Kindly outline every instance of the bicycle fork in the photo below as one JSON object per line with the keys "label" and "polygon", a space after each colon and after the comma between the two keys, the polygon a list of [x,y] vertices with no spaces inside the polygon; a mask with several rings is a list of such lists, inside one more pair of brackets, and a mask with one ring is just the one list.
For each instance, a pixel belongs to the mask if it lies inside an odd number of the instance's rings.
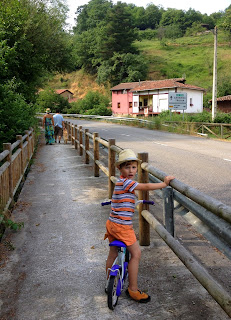
{"label": "bicycle fork", "polygon": [[127,275],[127,272],[128,262],[125,261],[126,248],[124,247],[118,247],[118,255],[113,264],[111,268],[107,269],[110,271],[109,276],[115,276],[119,275],[119,279],[116,290],[116,295],[119,297],[121,295],[123,288],[124,283]]}

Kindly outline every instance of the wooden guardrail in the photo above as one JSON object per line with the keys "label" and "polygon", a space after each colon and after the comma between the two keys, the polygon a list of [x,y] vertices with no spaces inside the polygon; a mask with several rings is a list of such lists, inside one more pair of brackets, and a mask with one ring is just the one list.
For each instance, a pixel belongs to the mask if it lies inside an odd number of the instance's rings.
{"label": "wooden guardrail", "polygon": [[227,139],[231,137],[231,124],[221,123],[213,123],[193,122],[189,122],[169,121],[165,121],[165,124],[170,125],[174,127],[180,126],[184,126],[186,131],[188,132],[192,132],[197,131],[194,133],[200,134],[206,136],[208,136],[208,132],[209,133],[214,136],[221,139]]}
{"label": "wooden guardrail", "polygon": [[[195,259],[174,237],[174,199],[187,208],[190,208],[205,223],[225,241],[230,245],[231,243],[231,207],[228,206],[182,183],[176,179],[170,182],[170,186],[163,190],[164,196],[164,203],[163,207],[164,215],[164,225],[160,224],[154,216],[149,211],[149,206],[145,204],[139,206],[139,240],[141,245],[150,245],[150,226],[154,229],[194,276],[210,294],[220,305],[227,314],[231,317],[231,295],[209,274],[205,268],[198,263]],[[112,196],[114,185],[118,179],[115,176],[115,162],[116,156],[122,149],[116,146],[115,139],[106,140],[99,137],[97,133],[90,133],[88,129],[83,129],[82,127],[66,122],[66,126],[69,134],[69,140],[81,156],[85,156],[85,163],[88,164],[91,158],[94,163],[94,176],[99,177],[99,168],[105,173],[108,178],[108,194],[109,200]],[[145,183],[149,181],[149,175],[152,175],[155,179],[163,181],[166,174],[149,165],[147,153],[139,153],[138,158],[143,161],[138,166],[138,182]],[[145,191],[139,191],[138,199],[149,199],[149,193]],[[102,160],[104,148],[108,149],[106,157],[107,165]]]}
{"label": "wooden guardrail", "polygon": [[34,151],[35,145],[34,131],[32,127],[30,130],[25,131],[25,135],[17,135],[16,137],[17,141],[12,144],[10,143],[3,143],[3,151],[0,155],[0,213],[4,213],[7,209],[8,210],[13,201],[15,195],[21,182],[24,178],[24,175]]}

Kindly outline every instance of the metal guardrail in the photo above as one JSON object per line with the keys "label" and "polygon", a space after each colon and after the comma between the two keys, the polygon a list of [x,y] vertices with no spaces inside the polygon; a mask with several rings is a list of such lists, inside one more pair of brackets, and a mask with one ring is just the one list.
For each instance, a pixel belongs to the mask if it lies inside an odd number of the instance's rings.
{"label": "metal guardrail", "polygon": [[[140,236],[139,240],[141,245],[150,245],[150,233],[149,229],[151,225],[159,235],[185,265],[188,269],[220,305],[227,314],[231,317],[231,297],[229,293],[225,291],[221,285],[214,280],[204,267],[199,264],[195,259],[174,237],[174,200],[186,208],[191,211],[225,242],[229,248],[231,245],[231,208],[217,200],[183,183],[176,179],[170,182],[170,187],[164,188],[164,203],[163,207],[164,215],[164,225],[161,225],[156,219],[148,210],[148,205],[139,206],[139,232]],[[108,188],[109,192],[108,197],[111,198],[113,193],[114,185],[117,180],[115,176],[115,160],[116,156],[122,149],[116,146],[115,139],[106,140],[99,137],[97,133],[90,133],[88,129],[83,129],[82,127],[66,122],[69,134],[69,139],[81,156],[85,155],[85,163],[88,164],[91,157],[94,163],[94,176],[99,177],[99,168],[103,171],[108,178]],[[141,153],[137,156],[142,160],[142,164],[138,167],[138,182],[148,182],[148,174],[154,179],[163,181],[166,174],[148,164],[148,153]],[[102,160],[102,154],[105,147],[107,151],[106,159],[108,163],[107,167]],[[139,193],[139,199],[148,199],[148,193]],[[100,154],[100,145],[103,147]]]}

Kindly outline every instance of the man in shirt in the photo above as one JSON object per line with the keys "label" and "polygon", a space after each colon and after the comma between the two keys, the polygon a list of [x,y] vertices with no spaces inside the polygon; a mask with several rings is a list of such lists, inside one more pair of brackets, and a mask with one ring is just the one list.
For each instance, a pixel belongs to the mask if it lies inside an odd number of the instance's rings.
{"label": "man in shirt", "polygon": [[63,130],[65,127],[63,116],[60,113],[60,109],[59,111],[57,108],[56,113],[53,117],[54,121],[54,131],[55,141],[57,144],[57,137],[58,135],[59,144],[60,142],[63,134]]}

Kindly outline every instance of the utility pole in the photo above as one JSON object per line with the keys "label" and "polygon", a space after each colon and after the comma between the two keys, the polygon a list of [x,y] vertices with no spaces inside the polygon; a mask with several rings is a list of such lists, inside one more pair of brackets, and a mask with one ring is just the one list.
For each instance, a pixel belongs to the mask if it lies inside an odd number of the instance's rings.
{"label": "utility pole", "polygon": [[213,122],[216,116],[217,108],[217,28],[215,25],[214,32],[214,55],[213,72],[213,84],[212,101],[212,120]]}

